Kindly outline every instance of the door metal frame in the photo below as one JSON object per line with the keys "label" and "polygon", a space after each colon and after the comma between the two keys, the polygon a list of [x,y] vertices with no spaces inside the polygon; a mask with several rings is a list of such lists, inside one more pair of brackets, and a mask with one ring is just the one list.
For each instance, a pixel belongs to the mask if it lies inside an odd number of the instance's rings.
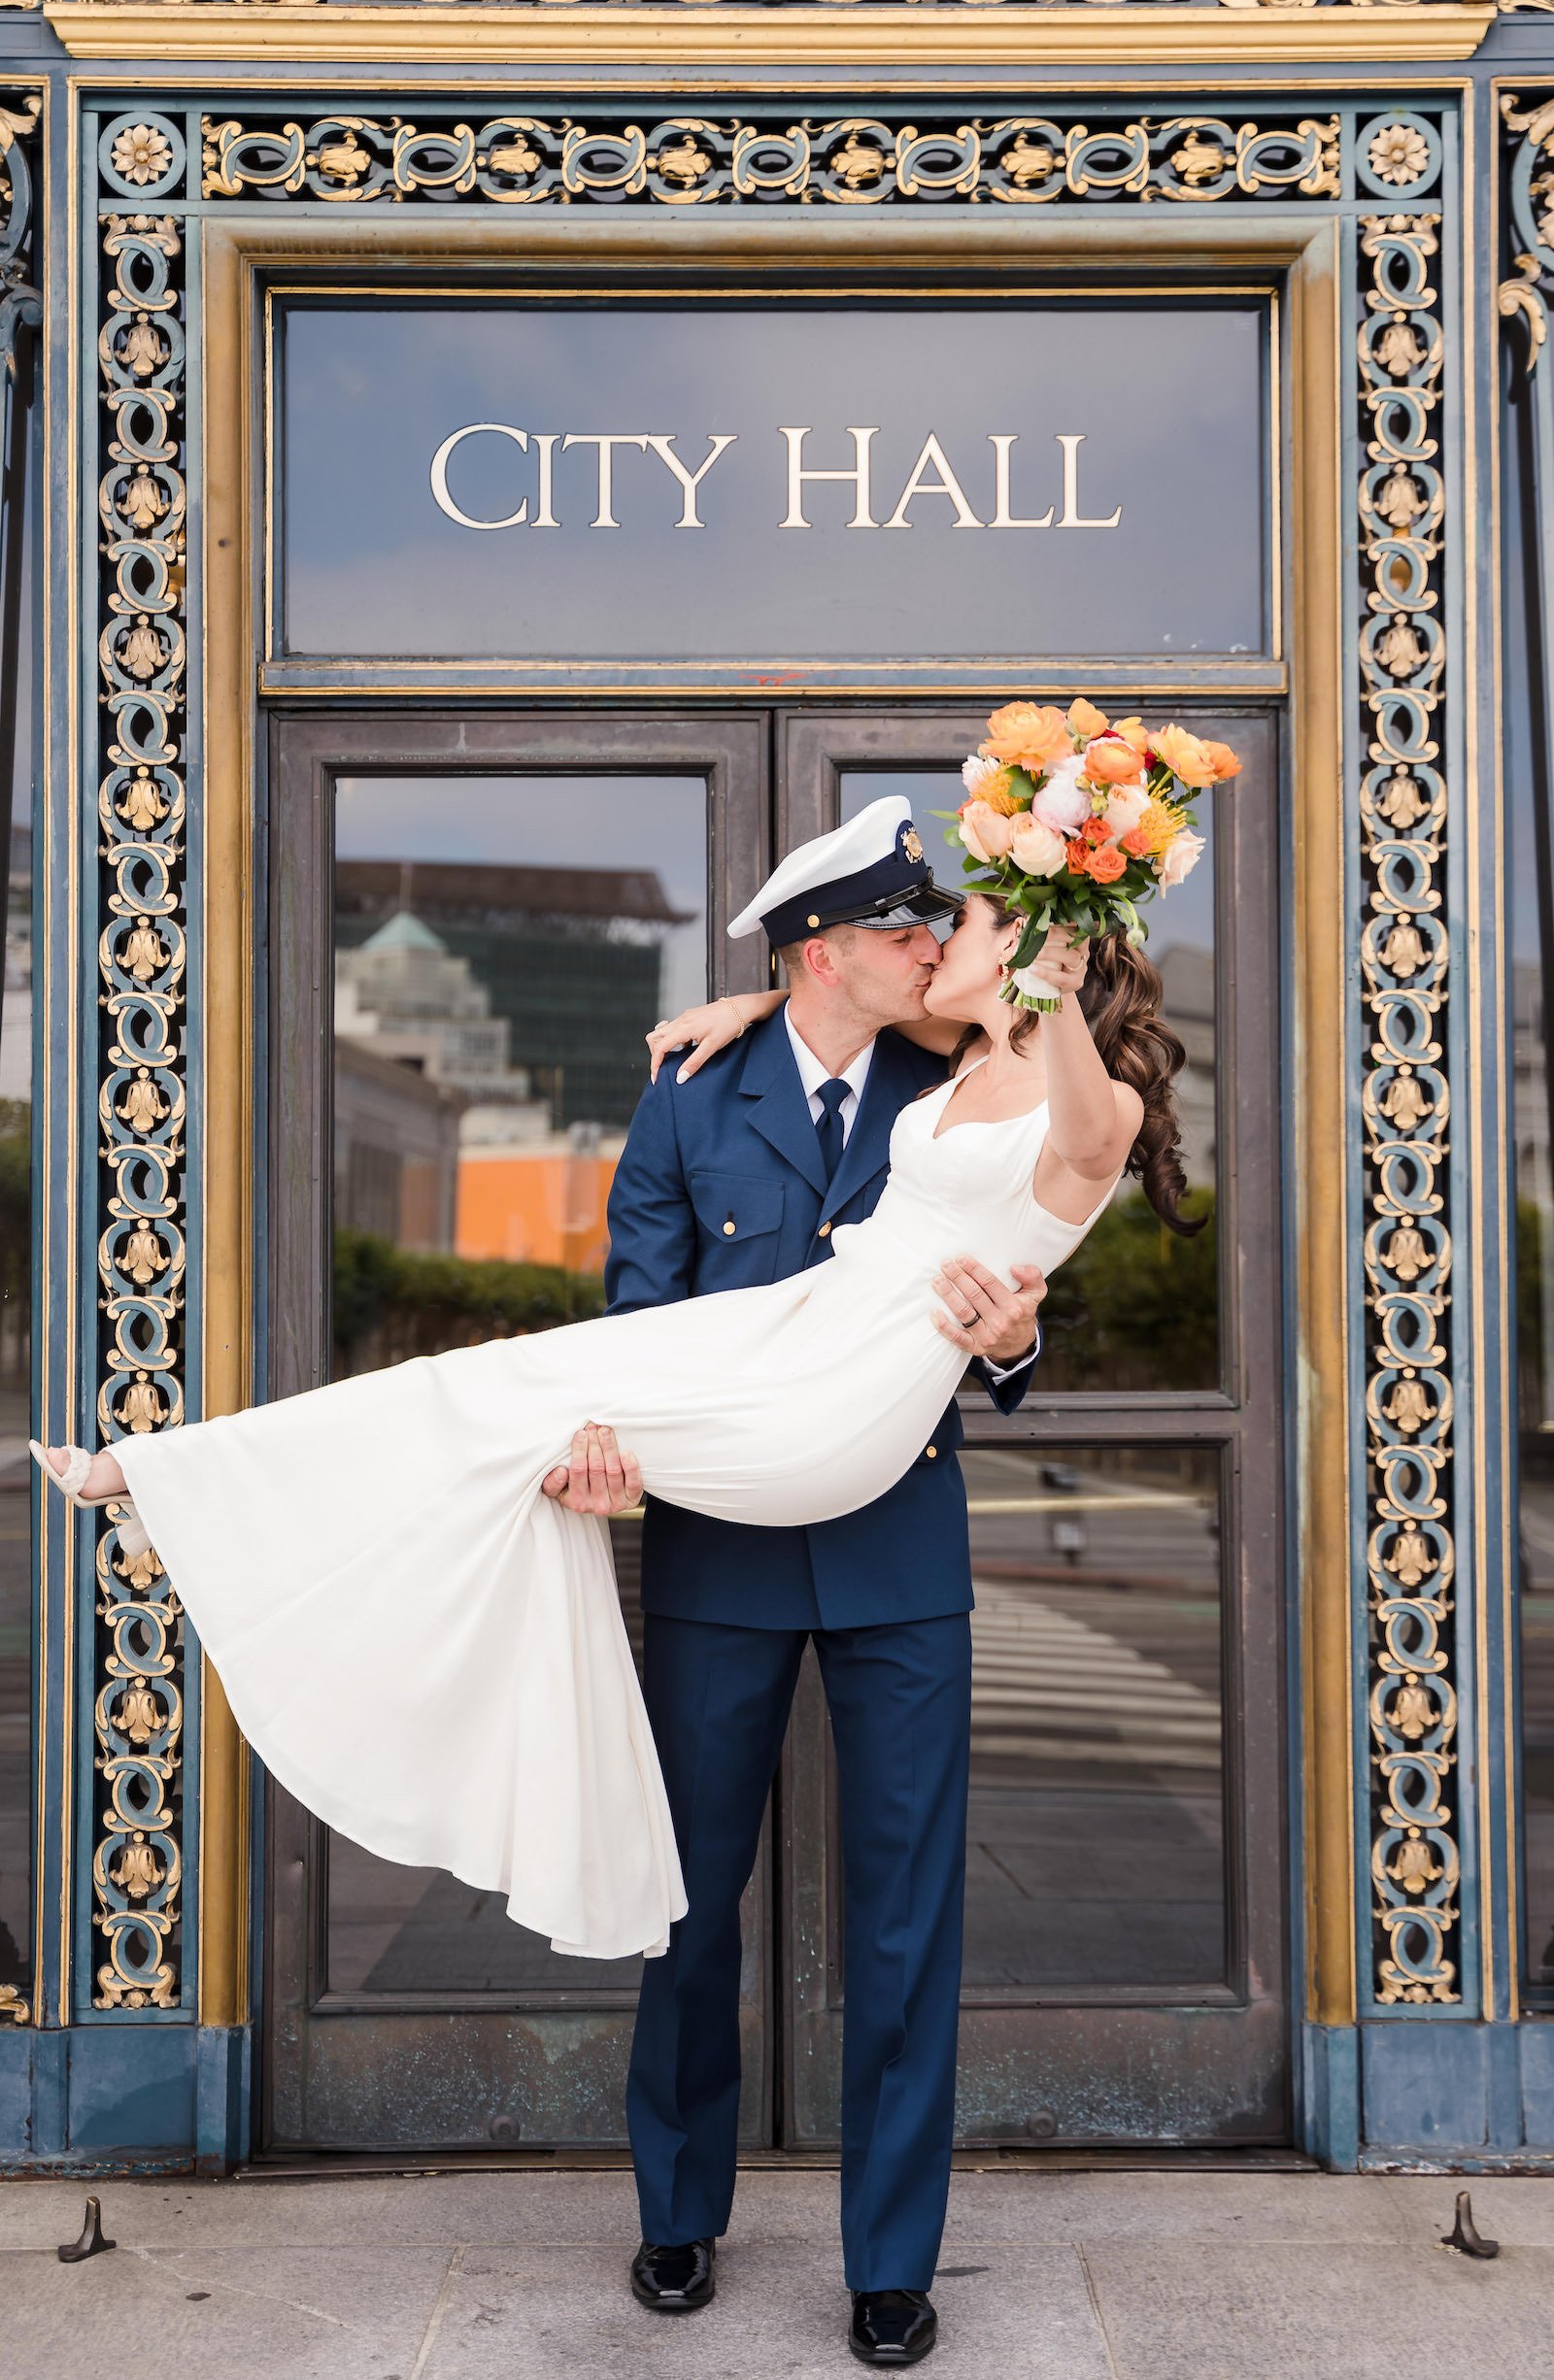
{"label": "door metal frame", "polygon": [[[960,2048],[964,2110],[982,2095],[965,2085],[980,2062],[999,2076],[999,2118],[964,2123],[963,2145],[1023,2140],[1233,2144],[1290,2139],[1293,2036],[1289,1943],[1284,1540],[1286,1421],[1282,1395],[1280,955],[1276,888],[1281,722],[1272,709],[1197,698],[1171,705],[1183,721],[1234,741],[1248,767],[1217,818],[1216,987],[1220,1026],[1219,1100],[1222,1387],[1214,1391],[1156,1395],[1076,1392],[1041,1397],[1038,1378],[1023,1407],[1004,1418],[977,1391],[961,1397],[967,1448],[1149,1439],[1221,1449],[1222,1634],[1227,1946],[1225,1984],[1205,1990],[1080,1989],[969,1996],[963,2001]],[[834,2145],[837,2137],[843,2001],[836,1783],[818,1668],[805,1661],[780,1780],[786,2081],[781,2138],[795,2149]],[[775,768],[779,849],[836,823],[841,771],[850,767],[956,766],[986,730],[981,710],[880,708],[779,713]]]}
{"label": "door metal frame", "polygon": [[[763,954],[753,941],[728,942],[726,926],[769,872],[766,712],[700,707],[693,715],[591,706],[586,711],[448,708],[407,711],[384,704],[277,709],[269,715],[267,841],[254,865],[269,901],[266,1396],[310,1390],[328,1377],[327,1294],[330,1230],[333,784],[340,775],[703,774],[709,788],[709,962],[715,989],[758,988],[764,980]],[[591,2146],[618,2142],[634,2001],[614,1990],[559,1989],[542,1994],[333,1995],[324,1972],[325,1828],[267,1776],[259,2145],[264,2150],[383,2148],[384,2074],[408,2076],[405,2145],[430,2151],[486,2147],[518,2134],[490,2128],[523,2106],[523,2146]],[[774,2013],[771,2003],[771,1857],[764,1851],[745,1901],[742,2140],[755,2147],[772,2138]]]}

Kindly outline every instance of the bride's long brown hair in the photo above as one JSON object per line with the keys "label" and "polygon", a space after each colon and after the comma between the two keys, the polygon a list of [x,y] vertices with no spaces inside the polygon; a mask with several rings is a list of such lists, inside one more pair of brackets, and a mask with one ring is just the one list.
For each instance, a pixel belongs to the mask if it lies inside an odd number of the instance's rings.
{"label": "bride's long brown hair", "polygon": [[[1203,1229],[1207,1217],[1183,1217],[1179,1204],[1187,1187],[1180,1152],[1180,1128],[1170,1086],[1187,1057],[1183,1042],[1160,1015],[1164,985],[1156,965],[1119,928],[1090,942],[1085,979],[1077,997],[1107,1074],[1133,1087],[1143,1099],[1144,1117],[1123,1171],[1138,1177],[1151,1206],[1171,1230],[1185,1237]],[[1009,1041],[1015,1051],[1039,1028],[1039,1013],[1021,1008],[1010,1022]],[[962,1036],[949,1060],[953,1073],[982,1030],[971,1024]],[[1023,914],[985,892],[1001,924],[1024,922]]]}

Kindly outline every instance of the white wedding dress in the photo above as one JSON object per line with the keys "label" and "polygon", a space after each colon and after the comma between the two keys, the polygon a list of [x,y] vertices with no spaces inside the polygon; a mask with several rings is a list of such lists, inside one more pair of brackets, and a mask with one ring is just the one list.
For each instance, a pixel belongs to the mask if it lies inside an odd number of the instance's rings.
{"label": "white wedding dress", "polygon": [[373,1852],[503,1893],[513,1920],[551,1936],[556,1950],[606,1958],[660,1951],[686,1901],[661,1777],[617,1598],[607,1523],[546,1499],[539,1487],[586,1418],[612,1425],[654,1496],[732,1522],[785,1525],[823,1521],[869,1503],[919,1457],[963,1372],[964,1355],[934,1326],[931,1278],[942,1259],[969,1253],[1009,1283],[1017,1261],[1054,1270],[1082,1239],[1117,1186],[1080,1225],[1054,1218],[1030,1193],[1048,1110],[935,1129],[953,1084],[903,1109],[892,1130],[890,1178],[870,1219],[834,1229],[831,1259],[788,1279],[412,1359],[236,1414],[115,1442],[130,1496],[221,1681],[240,1728],[282,1785],[321,1819]]}

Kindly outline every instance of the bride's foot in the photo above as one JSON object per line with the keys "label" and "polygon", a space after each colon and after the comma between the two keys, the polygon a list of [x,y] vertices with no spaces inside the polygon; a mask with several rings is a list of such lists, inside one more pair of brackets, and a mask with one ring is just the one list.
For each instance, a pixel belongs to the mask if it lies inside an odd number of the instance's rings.
{"label": "bride's foot", "polygon": [[102,1450],[93,1456],[72,1445],[46,1446],[36,1439],[27,1440],[31,1457],[77,1508],[98,1508],[111,1501],[118,1507],[117,1537],[119,1551],[132,1560],[151,1550],[151,1539],[131,1498],[119,1461],[111,1450]]}
{"label": "bride's foot", "polygon": [[[127,1496],[127,1484],[119,1464],[111,1452],[103,1450],[93,1457],[84,1480],[80,1483],[79,1492],[90,1498],[106,1496]],[[66,1472],[71,1450],[68,1446],[50,1446],[45,1449],[50,1468],[60,1477]]]}

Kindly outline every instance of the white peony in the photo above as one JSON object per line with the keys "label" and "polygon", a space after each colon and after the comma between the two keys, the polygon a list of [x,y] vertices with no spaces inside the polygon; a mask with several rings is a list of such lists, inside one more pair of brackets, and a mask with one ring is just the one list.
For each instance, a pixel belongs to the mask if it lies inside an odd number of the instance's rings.
{"label": "white peony", "polygon": [[1061,756],[1053,765],[1044,784],[1035,791],[1030,813],[1058,835],[1075,834],[1092,815],[1091,793],[1077,783],[1083,766],[1082,754],[1071,754]]}
{"label": "white peony", "polygon": [[1010,847],[1010,856],[1019,868],[1030,875],[1046,878],[1056,876],[1066,865],[1066,848],[1063,837],[1033,812],[1020,817],[1015,821]]}
{"label": "white peony", "polygon": [[1205,840],[1185,826],[1155,862],[1162,891],[1173,888],[1186,878],[1206,847]]}

